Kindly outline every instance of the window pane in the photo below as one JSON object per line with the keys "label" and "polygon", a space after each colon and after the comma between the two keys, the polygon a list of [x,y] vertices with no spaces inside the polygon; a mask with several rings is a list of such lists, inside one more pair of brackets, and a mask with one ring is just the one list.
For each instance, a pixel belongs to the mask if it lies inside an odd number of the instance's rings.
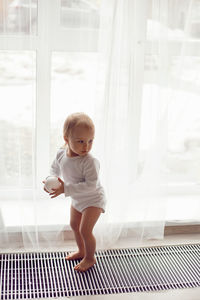
{"label": "window pane", "polygon": [[[198,56],[190,55],[183,55],[180,51],[180,55],[174,55],[168,56],[168,68],[166,73],[165,84],[158,85],[158,77],[164,76],[165,69],[159,60],[156,54],[146,55],[145,64],[145,83],[143,87],[142,125],[141,149],[144,156],[145,148],[148,149],[151,137],[150,128],[154,131],[153,123],[164,102],[166,106],[163,111],[166,109],[167,118],[165,121],[167,125],[167,154],[163,163],[163,175],[174,183],[195,183],[200,181],[200,173],[198,168],[200,157],[200,113],[199,92],[200,78],[199,74],[200,60]],[[149,117],[149,111],[154,110],[154,121],[150,122]],[[158,103],[158,94],[163,103]],[[173,50],[172,53],[177,51]]]}
{"label": "window pane", "polygon": [[37,32],[37,4],[38,0],[13,0],[15,1],[3,0],[5,1],[1,1],[0,8],[0,34],[18,34],[35,35]]}
{"label": "window pane", "polygon": [[[186,0],[173,0],[163,1],[158,5],[157,1],[151,0],[149,2],[147,35],[149,39],[159,37],[161,33],[167,34],[169,39],[200,39],[200,0],[192,0],[194,1]],[[166,14],[162,13],[166,10]]]}
{"label": "window pane", "polygon": [[52,83],[51,100],[52,98],[51,107],[51,158],[52,160],[58,148],[63,145],[62,128],[64,121],[68,114],[81,111],[85,112],[92,116],[94,114],[94,110],[96,95],[96,89],[97,69],[98,53],[78,53],[53,53],[52,58]]}
{"label": "window pane", "polygon": [[87,1],[81,0],[61,0],[61,26],[68,28],[98,28],[99,26],[99,16],[100,0],[91,0]]}
{"label": "window pane", "polygon": [[32,161],[33,115],[33,101],[35,98],[35,53],[31,52],[24,52],[0,51],[0,92],[1,96],[0,101],[1,105],[0,114],[0,146],[1,150],[0,163],[0,186],[3,187],[27,187],[32,185]]}
{"label": "window pane", "polygon": [[[145,154],[147,150],[155,140],[157,135],[156,128],[158,120],[163,118],[166,125],[165,132],[162,132],[165,137],[167,151],[162,162],[162,176],[172,183],[190,184],[200,181],[200,174],[198,167],[200,156],[200,119],[199,90],[200,78],[199,74],[200,62],[199,54],[200,48],[200,0],[188,1],[190,0],[172,0],[160,2],[161,6],[153,0],[149,2],[149,13],[147,23],[147,41],[145,47],[145,81],[143,88],[142,120],[141,152],[141,161],[145,160]],[[166,10],[162,9],[164,4]],[[152,120],[148,117],[152,115]]]}

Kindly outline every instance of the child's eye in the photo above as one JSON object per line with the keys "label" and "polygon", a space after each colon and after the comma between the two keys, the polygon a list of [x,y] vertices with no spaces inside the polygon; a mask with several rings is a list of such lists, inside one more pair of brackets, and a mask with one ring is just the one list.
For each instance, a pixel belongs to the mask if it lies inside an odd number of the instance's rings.
{"label": "child's eye", "polygon": [[79,140],[78,143],[82,143],[81,144],[85,142],[83,140]]}
{"label": "child's eye", "polygon": [[92,143],[93,141],[94,140],[89,140],[89,143]]}

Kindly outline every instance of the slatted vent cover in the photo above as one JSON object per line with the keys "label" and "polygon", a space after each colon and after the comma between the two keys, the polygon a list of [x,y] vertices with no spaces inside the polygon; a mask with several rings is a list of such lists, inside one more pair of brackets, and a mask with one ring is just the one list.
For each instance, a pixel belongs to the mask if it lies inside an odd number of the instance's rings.
{"label": "slatted vent cover", "polygon": [[78,261],[66,261],[65,257],[68,253],[61,252],[39,253],[28,253],[0,254],[0,288],[1,300],[6,299],[17,299],[54,298],[87,295],[109,294],[120,293],[146,291],[155,291],[167,289],[194,287],[200,286],[200,244],[195,245],[167,246],[160,247],[125,249],[100,251],[96,252],[97,264],[85,273],[77,273],[73,268]]}

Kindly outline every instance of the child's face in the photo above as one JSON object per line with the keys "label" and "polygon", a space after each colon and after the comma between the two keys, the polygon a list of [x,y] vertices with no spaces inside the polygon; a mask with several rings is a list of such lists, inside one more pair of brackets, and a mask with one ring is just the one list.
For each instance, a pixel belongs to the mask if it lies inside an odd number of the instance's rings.
{"label": "child's face", "polygon": [[71,156],[84,156],[88,154],[92,147],[94,136],[94,131],[92,128],[90,129],[86,127],[77,126],[77,127],[73,129],[73,131],[69,137],[65,139],[68,145],[68,155]]}

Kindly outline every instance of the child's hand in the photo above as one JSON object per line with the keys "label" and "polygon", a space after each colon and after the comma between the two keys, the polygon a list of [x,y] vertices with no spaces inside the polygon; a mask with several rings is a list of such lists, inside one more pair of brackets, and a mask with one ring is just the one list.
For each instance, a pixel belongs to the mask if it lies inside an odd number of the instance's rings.
{"label": "child's hand", "polygon": [[58,177],[59,182],[61,183],[60,187],[56,189],[52,189],[53,191],[54,192],[48,194],[51,195],[51,198],[54,198],[58,196],[63,193],[64,193],[64,182]]}
{"label": "child's hand", "polygon": [[50,193],[46,190],[45,185],[46,181],[45,180],[41,182],[44,183],[44,188],[43,188],[45,192]]}

